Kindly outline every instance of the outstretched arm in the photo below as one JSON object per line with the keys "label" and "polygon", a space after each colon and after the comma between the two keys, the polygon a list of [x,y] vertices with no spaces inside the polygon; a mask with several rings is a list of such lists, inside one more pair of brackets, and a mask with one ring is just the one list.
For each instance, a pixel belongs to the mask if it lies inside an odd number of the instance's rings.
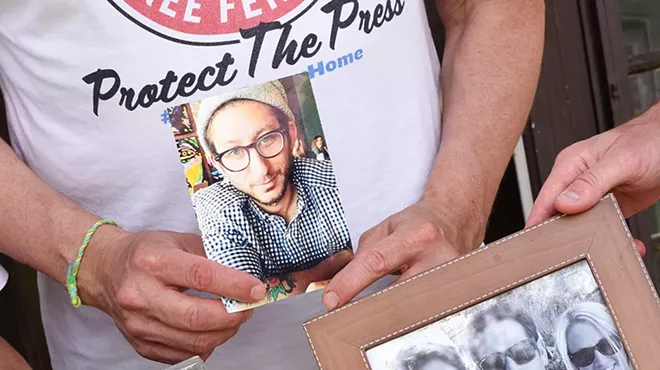
{"label": "outstretched arm", "polygon": [[419,202],[392,216],[362,235],[355,259],[331,281],[324,294],[324,304],[331,309],[345,303],[377,279],[392,272],[401,271],[403,279],[477,248],[484,238],[487,221],[502,177],[526,122],[532,103],[540,72],[544,35],[544,2],[540,0],[436,0],[438,10],[445,26],[447,37],[442,71],[443,108],[442,139],[439,152],[424,193]]}

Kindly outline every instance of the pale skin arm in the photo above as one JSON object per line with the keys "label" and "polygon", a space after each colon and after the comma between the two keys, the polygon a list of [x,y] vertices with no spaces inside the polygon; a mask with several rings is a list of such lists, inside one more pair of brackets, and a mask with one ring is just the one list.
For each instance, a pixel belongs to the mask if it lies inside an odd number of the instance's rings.
{"label": "pale skin arm", "polygon": [[441,146],[424,193],[419,202],[392,216],[363,234],[354,260],[331,281],[324,293],[323,302],[330,310],[342,305],[380,277],[399,271],[404,279],[473,250],[483,241],[486,225],[499,185],[516,143],[521,134],[530,111],[540,72],[544,35],[544,2],[540,0],[438,0],[436,4],[447,33],[442,75],[443,105],[443,125]]}
{"label": "pale skin arm", "polygon": [[[219,300],[192,297],[180,292],[186,289],[208,292],[248,302],[261,300],[265,295],[265,287],[259,280],[245,273],[227,268],[205,258],[201,241],[197,235],[166,232],[129,232],[107,225],[101,227],[93,237],[82,261],[78,278],[79,293],[83,303],[100,309],[111,316],[124,336],[142,356],[166,363],[177,363],[198,354],[207,359],[213,349],[233,336],[243,322],[249,318],[251,311],[229,315]],[[75,257],[86,232],[101,217],[89,213],[46,185],[20,160],[6,143],[0,140],[0,226],[0,251],[42,272],[64,286],[66,278],[68,262]]]}

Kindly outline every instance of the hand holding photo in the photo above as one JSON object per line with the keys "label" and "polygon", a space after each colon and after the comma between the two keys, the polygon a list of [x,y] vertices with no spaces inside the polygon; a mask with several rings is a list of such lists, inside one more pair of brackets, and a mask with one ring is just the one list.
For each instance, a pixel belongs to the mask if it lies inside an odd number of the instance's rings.
{"label": "hand holding photo", "polygon": [[319,367],[323,369],[422,370],[640,370],[656,368],[660,358],[660,301],[614,197],[610,194],[592,209],[579,215],[562,215],[483,247],[473,252],[311,320],[303,325]]}
{"label": "hand holding photo", "polygon": [[[187,156],[181,157],[207,256],[223,265],[248,273],[264,282],[267,290],[266,298],[258,303],[237,302],[227,297],[222,298],[230,313],[255,307],[320,288],[353,258],[353,250],[333,169],[309,79],[305,73],[211,97],[170,111],[184,111],[189,123],[171,122],[180,149],[185,144]],[[191,142],[200,144],[193,149]],[[179,127],[191,128],[182,131]]]}

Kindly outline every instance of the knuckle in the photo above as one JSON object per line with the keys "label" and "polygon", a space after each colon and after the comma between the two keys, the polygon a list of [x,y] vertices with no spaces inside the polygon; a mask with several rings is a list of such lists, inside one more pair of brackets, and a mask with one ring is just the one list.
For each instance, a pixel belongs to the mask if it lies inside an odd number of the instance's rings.
{"label": "knuckle", "polygon": [[425,243],[437,242],[443,238],[444,234],[440,226],[433,222],[429,220],[423,220],[418,225],[416,234],[418,242]]}
{"label": "knuckle", "polygon": [[138,343],[135,347],[136,352],[141,356],[147,359],[155,360],[159,360],[159,356],[158,356],[157,352],[153,346],[146,343]]}
{"label": "knuckle", "polygon": [[621,161],[621,169],[624,171],[634,171],[638,170],[642,168],[642,155],[636,150],[621,150],[620,152],[616,153],[619,157]]}
{"label": "knuckle", "polygon": [[198,262],[194,262],[189,269],[187,279],[191,287],[197,290],[202,291],[208,291],[211,286],[214,278],[212,269],[207,265]]}
{"label": "knuckle", "polygon": [[588,171],[583,173],[575,180],[584,183],[588,186],[592,188],[599,188],[601,183],[601,181],[599,177],[595,174],[592,172]]}
{"label": "knuckle", "polygon": [[229,340],[230,339],[238,333],[239,329],[238,327],[234,327],[229,329],[224,333],[226,333],[224,337],[222,338],[221,343],[222,344]]}
{"label": "knuckle", "polygon": [[561,167],[573,164],[576,160],[580,160],[585,162],[589,162],[595,155],[592,149],[591,145],[585,142],[577,142],[568,146],[560,151],[555,158],[554,167]]}
{"label": "knuckle", "polygon": [[131,262],[133,266],[141,270],[150,271],[157,271],[163,268],[161,261],[161,259],[158,254],[154,253],[150,247],[146,244],[142,244],[137,246],[132,256]]}
{"label": "knuckle", "polygon": [[133,316],[127,316],[124,320],[124,325],[127,331],[133,336],[137,338],[143,337],[145,335],[145,331],[141,321]]}
{"label": "knuckle", "polygon": [[120,307],[126,310],[139,310],[144,308],[143,300],[136,290],[131,288],[123,287],[118,291],[116,296],[116,300]]}
{"label": "knuckle", "polygon": [[576,154],[580,152],[584,149],[584,143],[580,142],[576,142],[567,146],[561,150],[558,154],[555,159],[555,163],[570,160],[575,157]]}
{"label": "knuckle", "polygon": [[202,309],[195,305],[191,305],[186,309],[185,316],[185,321],[189,328],[197,330],[206,330],[208,326],[206,318],[208,316],[204,313]]}
{"label": "knuckle", "polygon": [[366,231],[359,237],[358,244],[360,246],[364,245],[374,233],[374,229],[370,229]]}
{"label": "knuckle", "polygon": [[383,275],[389,273],[390,268],[389,263],[387,259],[383,253],[375,249],[366,252],[365,257],[365,267],[370,274],[377,275]]}
{"label": "knuckle", "polygon": [[213,349],[214,346],[213,339],[210,334],[202,334],[194,337],[193,341],[192,346],[193,351],[198,354],[207,352]]}
{"label": "knuckle", "polygon": [[136,342],[138,343],[135,343],[134,347],[137,353],[141,356],[146,358],[150,358],[153,354],[153,352],[150,347],[145,344],[141,342]]}
{"label": "knuckle", "polygon": [[570,152],[570,147],[567,148],[562,150],[557,154],[555,158],[554,165],[556,167],[561,165],[565,162],[566,162],[568,155],[569,150]]}
{"label": "knuckle", "polygon": [[226,294],[238,294],[245,293],[246,291],[244,280],[237,274],[233,273],[239,271],[228,271],[219,275],[223,280],[222,286],[223,292],[226,292]]}

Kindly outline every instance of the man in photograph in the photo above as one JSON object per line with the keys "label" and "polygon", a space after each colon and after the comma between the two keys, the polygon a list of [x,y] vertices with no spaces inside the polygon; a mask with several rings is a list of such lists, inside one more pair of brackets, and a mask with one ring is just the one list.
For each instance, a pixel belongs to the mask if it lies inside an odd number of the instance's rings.
{"label": "man in photograph", "polygon": [[195,193],[193,200],[208,257],[227,266],[247,272],[263,281],[268,279],[271,289],[281,285],[276,291],[286,295],[305,291],[310,283],[329,279],[348,262],[352,254],[350,238],[331,162],[293,156],[294,144],[298,138],[295,118],[287,102],[287,96],[281,83],[274,81],[206,99],[201,103],[197,118],[198,134],[204,150],[222,174],[223,179]]}
{"label": "man in photograph", "polygon": [[401,351],[397,357],[397,365],[396,370],[466,370],[465,365],[454,348],[448,346],[437,344],[422,344],[406,348]]}
{"label": "man in photograph", "polygon": [[522,309],[505,303],[494,305],[476,314],[470,322],[471,333],[469,346],[473,357],[480,370],[545,370],[548,363],[548,355],[542,339],[538,332],[536,324],[532,317]]}

